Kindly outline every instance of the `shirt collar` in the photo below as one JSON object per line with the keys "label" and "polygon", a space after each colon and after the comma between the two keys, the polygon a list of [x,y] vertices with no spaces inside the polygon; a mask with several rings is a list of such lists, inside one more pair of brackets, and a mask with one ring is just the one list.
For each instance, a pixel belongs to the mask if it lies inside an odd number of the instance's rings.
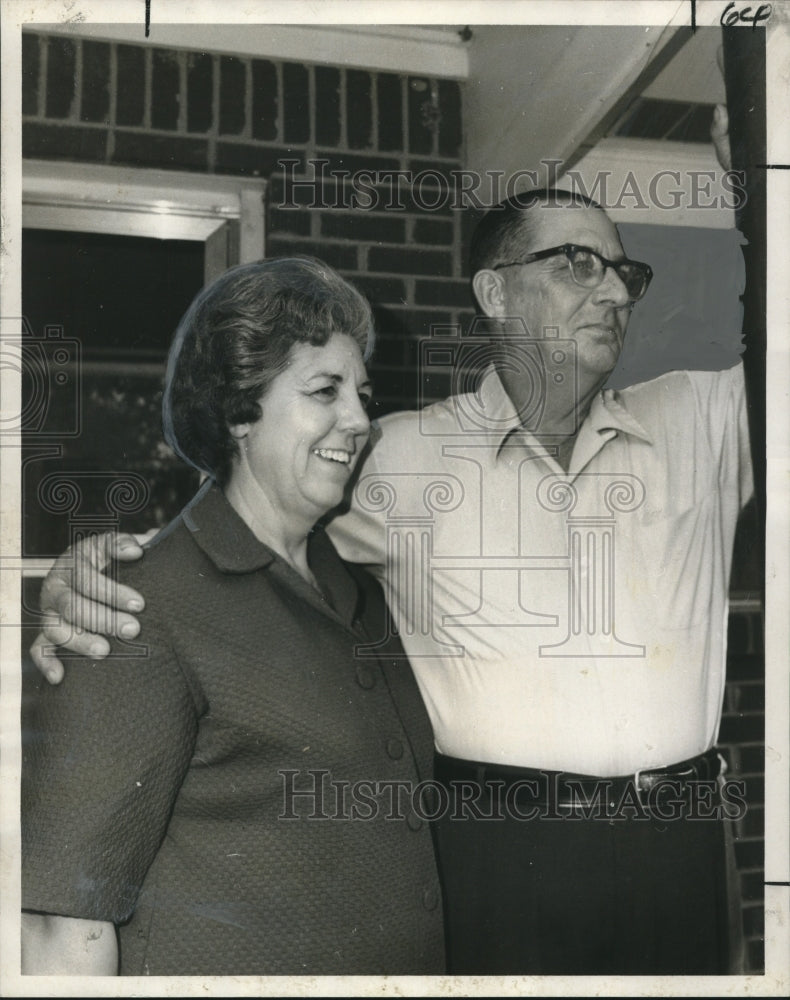
{"label": "shirt collar", "polygon": [[230,573],[248,573],[269,566],[275,559],[274,552],[257,539],[251,530],[227,500],[217,484],[208,479],[182,513],[183,520],[195,542],[221,572]]}
{"label": "shirt collar", "polygon": [[[522,428],[516,408],[508,395],[494,366],[490,364],[484,371],[477,393],[477,408],[480,415],[480,433],[484,434],[500,449],[508,437],[515,431],[525,434],[530,441],[533,436]],[[582,426],[588,433],[593,432],[604,434],[608,431],[620,431],[652,444],[652,438],[635,416],[628,411],[619,393],[613,389],[603,389],[594,397],[588,414]]]}
{"label": "shirt collar", "polygon": [[313,572],[329,605],[343,622],[350,627],[356,617],[361,597],[360,588],[346,565],[341,559],[328,536],[323,526],[316,526],[308,539],[308,561]]}
{"label": "shirt collar", "polygon": [[[289,576],[294,574],[294,584],[301,585],[299,575],[272,550],[258,539],[228,501],[216,483],[207,480],[182,513],[183,520],[197,545],[221,572],[231,574],[245,574],[269,567],[282,566]],[[315,527],[308,539],[308,561],[329,607],[348,625],[352,624],[361,594],[356,582],[343,562],[322,527]],[[310,584],[304,581],[304,597],[322,604],[321,597]]]}
{"label": "shirt collar", "polygon": [[522,428],[516,408],[507,393],[494,366],[490,365],[484,370],[473,405],[477,413],[476,427],[472,430],[472,434],[479,433],[484,435],[499,448],[513,431],[520,431]]}
{"label": "shirt collar", "polygon": [[609,430],[621,431],[646,442],[652,444],[652,438],[648,432],[632,413],[628,411],[621,395],[615,389],[605,388],[595,395],[586,422],[593,431],[603,432]]}

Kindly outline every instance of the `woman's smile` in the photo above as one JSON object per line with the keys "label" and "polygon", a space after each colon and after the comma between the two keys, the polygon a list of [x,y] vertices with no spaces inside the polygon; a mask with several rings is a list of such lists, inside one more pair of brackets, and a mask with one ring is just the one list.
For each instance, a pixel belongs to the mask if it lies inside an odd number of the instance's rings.
{"label": "woman's smile", "polygon": [[312,453],[323,459],[334,463],[338,463],[350,467],[353,456],[353,453],[340,449],[314,448]]}

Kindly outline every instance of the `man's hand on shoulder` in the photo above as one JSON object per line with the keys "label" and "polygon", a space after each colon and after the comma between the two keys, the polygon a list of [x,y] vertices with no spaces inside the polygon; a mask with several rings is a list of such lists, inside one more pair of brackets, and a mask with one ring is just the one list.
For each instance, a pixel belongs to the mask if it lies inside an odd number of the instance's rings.
{"label": "man's hand on shoulder", "polygon": [[102,658],[108,654],[110,647],[106,635],[132,639],[139,633],[140,625],[134,614],[143,610],[145,600],[137,591],[103,574],[112,560],[133,561],[143,556],[142,544],[155,533],[154,529],[143,536],[109,533],[89,537],[77,543],[58,558],[43,583],[40,601],[41,610],[45,617],[43,630],[31,645],[30,654],[35,665],[50,683],[57,684],[64,678],[64,665],[55,653],[55,647],[62,646],[81,655]]}

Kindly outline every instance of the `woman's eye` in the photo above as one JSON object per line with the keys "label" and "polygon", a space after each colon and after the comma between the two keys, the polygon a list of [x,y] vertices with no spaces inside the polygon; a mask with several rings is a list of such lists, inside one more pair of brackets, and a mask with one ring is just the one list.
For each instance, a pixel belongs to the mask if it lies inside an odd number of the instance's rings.
{"label": "woman's eye", "polygon": [[320,397],[328,399],[334,399],[337,394],[337,388],[333,385],[327,385],[315,390],[313,394]]}
{"label": "woman's eye", "polygon": [[363,408],[367,409],[372,401],[372,394],[365,392],[359,392],[359,398],[363,407]]}

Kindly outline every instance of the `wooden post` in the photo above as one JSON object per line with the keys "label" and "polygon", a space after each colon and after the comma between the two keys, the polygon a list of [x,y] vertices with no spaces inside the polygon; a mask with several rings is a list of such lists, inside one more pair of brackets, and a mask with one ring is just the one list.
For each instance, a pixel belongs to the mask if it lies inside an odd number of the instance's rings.
{"label": "wooden post", "polygon": [[746,349],[744,357],[751,443],[758,515],[759,566],[764,567],[765,538],[764,531],[765,497],[766,407],[765,398],[766,354],[766,138],[766,93],[765,28],[726,27],[722,28],[725,78],[733,169],[745,172],[747,199],[737,215],[737,224],[749,242],[744,251],[746,278],[743,327]]}

